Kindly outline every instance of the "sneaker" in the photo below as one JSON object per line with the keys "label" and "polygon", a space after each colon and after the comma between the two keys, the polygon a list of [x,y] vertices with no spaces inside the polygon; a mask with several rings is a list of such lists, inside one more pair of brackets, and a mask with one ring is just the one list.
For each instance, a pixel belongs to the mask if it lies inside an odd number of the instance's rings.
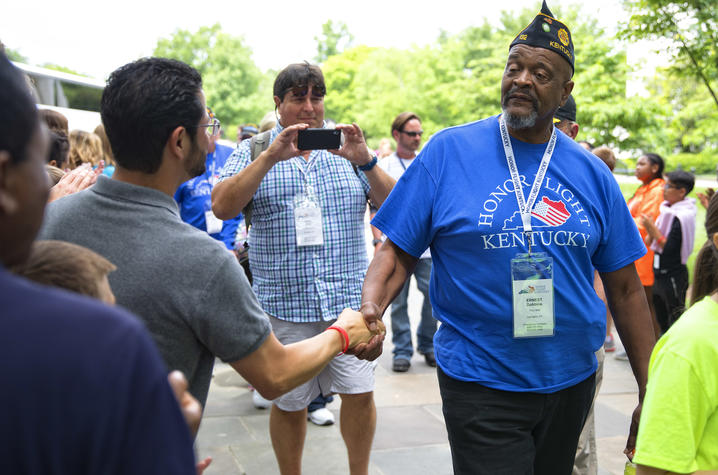
{"label": "sneaker", "polygon": [[254,407],[258,409],[267,409],[271,407],[272,401],[264,398],[256,389],[253,390],[253,394],[252,398]]}
{"label": "sneaker", "polygon": [[410,361],[407,359],[402,358],[398,358],[393,360],[392,370],[395,372],[407,372],[409,369],[411,365]]}
{"label": "sneaker", "polygon": [[628,357],[626,351],[624,350],[620,350],[622,351],[617,352],[615,356],[615,359],[624,361],[628,361]]}
{"label": "sneaker", "polygon": [[308,413],[308,420],[314,424],[320,426],[326,426],[334,424],[335,421],[333,413],[325,407],[324,407]]}
{"label": "sneaker", "polygon": [[612,335],[607,335],[604,342],[604,348],[605,352],[610,353],[615,351],[616,350],[616,346],[615,341]]}

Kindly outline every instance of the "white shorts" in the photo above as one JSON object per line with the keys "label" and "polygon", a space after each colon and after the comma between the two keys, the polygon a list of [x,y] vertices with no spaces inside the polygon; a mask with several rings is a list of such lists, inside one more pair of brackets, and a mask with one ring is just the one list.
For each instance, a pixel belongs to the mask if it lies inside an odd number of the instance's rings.
{"label": "white shorts", "polygon": [[[359,394],[373,392],[375,383],[374,372],[374,363],[370,361],[360,360],[353,355],[339,355],[330,361],[327,365],[317,376],[273,401],[283,411],[291,412],[303,410],[320,394],[326,396],[336,394]],[[307,339],[321,333],[334,322],[321,321],[317,322],[299,323],[284,321],[270,315],[269,317],[274,333],[280,342],[286,345]]]}

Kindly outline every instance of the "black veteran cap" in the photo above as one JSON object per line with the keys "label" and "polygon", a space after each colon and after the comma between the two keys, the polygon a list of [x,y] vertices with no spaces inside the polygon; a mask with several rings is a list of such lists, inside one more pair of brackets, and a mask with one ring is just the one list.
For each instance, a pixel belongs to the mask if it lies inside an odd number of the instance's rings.
{"label": "black veteran cap", "polygon": [[564,105],[560,107],[556,112],[554,118],[554,122],[559,122],[562,120],[568,120],[576,123],[576,104],[574,99],[572,95],[569,95]]}
{"label": "black veteran cap", "polygon": [[518,44],[544,48],[555,52],[568,61],[571,66],[573,75],[574,65],[574,47],[570,31],[566,25],[554,18],[545,1],[544,0],[541,11],[527,27],[519,33],[510,45],[510,48]]}

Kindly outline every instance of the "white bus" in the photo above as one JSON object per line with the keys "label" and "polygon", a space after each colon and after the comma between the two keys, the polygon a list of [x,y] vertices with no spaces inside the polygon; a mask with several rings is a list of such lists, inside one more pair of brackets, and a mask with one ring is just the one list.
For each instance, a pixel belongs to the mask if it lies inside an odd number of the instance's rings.
{"label": "white bus", "polygon": [[101,123],[100,112],[101,95],[105,85],[103,81],[35,66],[14,62],[13,64],[24,72],[28,77],[33,87],[33,92],[39,108],[56,110],[68,118],[69,130],[79,129],[91,132]]}

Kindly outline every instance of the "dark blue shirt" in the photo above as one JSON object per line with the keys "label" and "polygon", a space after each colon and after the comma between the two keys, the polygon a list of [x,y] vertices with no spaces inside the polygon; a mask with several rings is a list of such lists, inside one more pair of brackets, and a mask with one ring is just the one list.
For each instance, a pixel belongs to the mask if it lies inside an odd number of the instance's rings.
{"label": "dark blue shirt", "polygon": [[152,341],[141,323],[129,313],[87,298],[35,284],[10,274],[0,267],[0,407],[3,413],[0,425],[0,474],[195,474],[191,436],[167,380],[167,372]]}

